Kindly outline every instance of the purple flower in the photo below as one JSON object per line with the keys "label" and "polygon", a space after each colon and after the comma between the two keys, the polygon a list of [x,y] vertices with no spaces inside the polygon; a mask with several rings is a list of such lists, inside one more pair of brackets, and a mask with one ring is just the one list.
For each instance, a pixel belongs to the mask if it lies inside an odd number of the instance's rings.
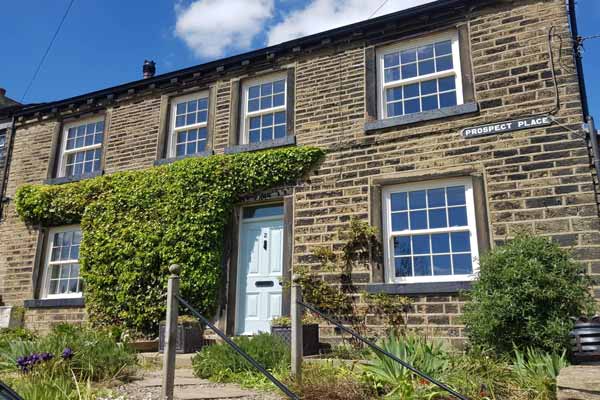
{"label": "purple flower", "polygon": [[52,353],[44,352],[39,354],[42,361],[47,361],[51,360],[54,356]]}
{"label": "purple flower", "polygon": [[68,347],[64,349],[61,356],[64,360],[67,360],[72,358],[74,354],[71,348]]}

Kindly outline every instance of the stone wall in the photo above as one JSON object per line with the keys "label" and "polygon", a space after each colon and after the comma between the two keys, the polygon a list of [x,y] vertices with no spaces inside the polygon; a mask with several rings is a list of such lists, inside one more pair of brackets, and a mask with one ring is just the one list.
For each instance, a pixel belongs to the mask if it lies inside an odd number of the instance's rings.
{"label": "stone wall", "polygon": [[[527,0],[518,2],[499,1],[497,5],[475,10],[462,21],[468,26],[474,94],[480,112],[409,125],[366,132],[364,126],[368,118],[366,108],[365,49],[385,42],[356,38],[307,54],[283,60],[281,67],[293,66],[295,71],[295,134],[298,145],[318,145],[328,150],[327,158],[312,175],[293,188],[294,204],[293,265],[317,265],[312,250],[324,246],[339,251],[342,239],[338,231],[346,229],[351,216],[367,220],[376,225],[381,224],[379,199],[375,195],[382,181],[411,181],[463,172],[480,176],[483,181],[491,247],[524,229],[550,237],[574,251],[574,255],[585,264],[597,283],[600,272],[599,219],[588,145],[579,129],[582,119],[578,82],[570,49],[565,46],[559,55],[559,40],[552,40],[560,107],[555,111],[555,88],[548,47],[548,32],[551,26],[568,44],[570,35],[564,1]],[[106,109],[107,121],[104,167],[105,172],[151,167],[161,147],[166,102],[160,97],[166,94],[156,90],[113,101]],[[32,280],[39,231],[20,222],[11,201],[0,226],[0,293],[5,304],[18,305],[33,295]],[[12,198],[17,187],[25,183],[40,183],[49,175],[57,124],[50,117],[46,122],[29,121],[18,126],[7,193]],[[407,321],[410,326],[443,337],[460,340],[465,335],[459,317],[465,300],[456,293],[414,295]],[[199,88],[214,87],[216,102],[211,128],[213,149],[220,154],[231,142],[232,101],[236,82],[244,76],[219,76],[210,82],[197,83]],[[459,132],[464,127],[554,112],[559,125],[465,140]],[[55,321],[75,321],[84,314],[78,309],[37,309],[27,311],[27,326],[44,329]],[[365,269],[356,274],[355,282],[360,285],[382,283],[381,275]],[[376,318],[369,318],[373,331],[384,328]],[[336,274],[322,273],[325,279],[336,282]],[[595,287],[595,296],[600,299],[600,289]]]}

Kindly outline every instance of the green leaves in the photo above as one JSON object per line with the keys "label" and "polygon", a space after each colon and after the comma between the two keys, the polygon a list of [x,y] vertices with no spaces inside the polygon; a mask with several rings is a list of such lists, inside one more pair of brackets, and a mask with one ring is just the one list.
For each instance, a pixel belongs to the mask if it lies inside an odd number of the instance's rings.
{"label": "green leaves", "polygon": [[481,260],[480,278],[471,294],[472,301],[466,305],[464,318],[471,342],[477,346],[491,349],[500,354],[510,354],[513,350],[513,345],[522,350],[528,347],[553,352],[560,352],[568,346],[568,333],[572,327],[570,317],[578,317],[589,312],[592,301],[589,291],[589,278],[585,275],[581,264],[572,260],[569,253],[547,239],[523,234],[491,252]]}
{"label": "green leaves", "polygon": [[281,185],[292,184],[325,155],[320,149],[308,147],[296,147],[260,152],[185,159],[172,164],[141,171],[124,172],[59,186],[29,185],[19,188],[16,197],[17,214],[27,223],[53,226],[81,223],[83,238],[80,254],[86,304],[91,321],[97,324],[119,324],[146,333],[155,334],[158,324],[164,317],[165,292],[169,264],[178,263],[182,266],[181,293],[205,315],[214,315],[218,302],[218,293],[222,286],[221,264],[224,229],[240,196]]}

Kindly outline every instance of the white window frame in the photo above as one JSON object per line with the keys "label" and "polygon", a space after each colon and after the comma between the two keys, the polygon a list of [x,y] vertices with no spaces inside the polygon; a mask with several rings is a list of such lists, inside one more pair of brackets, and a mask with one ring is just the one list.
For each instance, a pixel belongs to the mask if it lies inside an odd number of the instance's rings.
{"label": "white window frame", "polygon": [[[255,117],[277,112],[284,111],[286,112],[286,130],[289,123],[287,109],[287,95],[288,91],[287,72],[279,72],[245,80],[242,83],[242,103],[240,121],[241,133],[241,144],[249,144],[249,122],[251,117]],[[283,105],[251,112],[248,111],[249,101],[249,97],[248,96],[250,87],[266,83],[275,82],[275,81],[284,80],[284,101]]]}
{"label": "white window frame", "polygon": [[[172,158],[176,157],[177,134],[181,131],[186,131],[192,129],[208,128],[208,126],[210,115],[210,98],[208,90],[197,92],[172,98],[171,101],[171,107],[170,112],[171,120],[169,126],[168,153],[168,157]],[[202,122],[189,125],[184,125],[180,127],[176,127],[176,115],[177,117],[176,109],[178,104],[190,101],[191,100],[197,100],[207,98],[208,107],[207,112],[207,118],[206,122]],[[208,147],[209,133],[207,129],[206,150]]]}
{"label": "white window frame", "polygon": [[[386,282],[393,283],[451,282],[473,281],[477,279],[479,271],[479,256],[473,185],[472,177],[456,178],[435,180],[390,186],[383,188],[382,193],[382,219],[385,265]],[[393,237],[422,234],[449,233],[469,231],[470,235],[470,242],[473,270],[471,274],[465,275],[460,275],[405,277],[395,277],[395,270]],[[465,187],[465,195],[468,227],[453,227],[413,230],[409,229],[393,233],[391,223],[391,193],[406,192],[461,185]]]}
{"label": "white window frame", "polygon": [[[51,258],[53,246],[54,236],[57,233],[67,232],[77,230],[81,231],[80,225],[70,225],[68,226],[64,226],[53,228],[48,230],[48,234],[45,245],[43,280],[42,279],[43,284],[42,288],[41,297],[43,299],[72,298],[81,298],[83,295],[83,291],[75,293],[59,294],[49,294],[50,282],[51,275],[50,272],[50,268],[52,265],[67,264],[71,264],[75,262],[75,260],[62,260],[58,262],[51,262]],[[80,263],[78,259],[76,263]]]}
{"label": "white window frame", "polygon": [[[60,149],[60,153],[58,171],[57,177],[65,177],[66,173],[67,157],[71,154],[89,150],[103,149],[103,144],[106,138],[106,122],[104,116],[97,116],[84,119],[82,119],[70,122],[63,125],[62,137],[62,141]],[[89,124],[104,121],[103,141],[100,143],[68,150],[67,151],[68,130],[71,128]],[[103,168],[101,164],[99,168]],[[100,163],[102,164],[102,158]]]}
{"label": "white window frame", "polygon": [[[377,49],[377,71],[378,93],[378,113],[380,119],[391,118],[387,116],[386,90],[392,88],[434,79],[452,76],[456,76],[456,88],[457,106],[464,103],[461,65],[460,58],[460,49],[458,31],[454,30],[426,36],[381,47]],[[436,72],[411,78],[386,83],[384,80],[384,56],[391,53],[398,52],[446,40],[451,40],[452,44],[452,49],[453,69],[441,72]]]}

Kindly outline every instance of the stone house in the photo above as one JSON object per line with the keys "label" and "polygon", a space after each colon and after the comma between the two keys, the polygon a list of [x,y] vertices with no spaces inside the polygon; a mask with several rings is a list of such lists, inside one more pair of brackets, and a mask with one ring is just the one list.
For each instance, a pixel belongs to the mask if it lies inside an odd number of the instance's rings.
{"label": "stone house", "polygon": [[[588,114],[580,65],[572,39],[576,34],[573,3],[562,0],[439,0],[432,3],[246,53],[154,77],[153,63],[146,63],[144,79],[63,100],[25,108],[13,114],[11,160],[4,192],[7,202],[0,225],[0,293],[6,305],[25,306],[25,325],[42,331],[53,323],[81,321],[85,316],[78,262],[79,227],[28,227],[17,217],[13,199],[18,186],[28,183],[60,184],[125,170],[142,169],[188,157],[204,157],[285,146],[315,145],[327,150],[327,157],[310,176],[294,185],[243,198],[232,219],[232,231],[226,236],[226,301],[217,318],[229,334],[252,333],[269,328],[270,318],[289,311],[289,295],[276,283],[296,266],[316,263],[311,251],[320,246],[339,249],[340,233],[354,216],[378,228],[385,260],[354,276],[355,281],[367,291],[409,295],[414,301],[407,318],[408,326],[426,329],[439,336],[456,339],[465,337],[459,318],[465,299],[458,293],[469,288],[477,276],[479,256],[524,228],[552,239],[571,249],[597,281],[600,274],[600,237],[595,163],[598,150],[582,126]],[[335,279],[335,273],[323,273],[324,279]]]}

